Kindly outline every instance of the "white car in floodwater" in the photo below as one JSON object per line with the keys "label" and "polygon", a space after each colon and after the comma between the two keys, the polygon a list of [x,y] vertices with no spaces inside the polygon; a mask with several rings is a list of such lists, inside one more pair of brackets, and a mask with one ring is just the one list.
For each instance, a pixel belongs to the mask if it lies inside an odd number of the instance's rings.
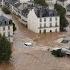
{"label": "white car in floodwater", "polygon": [[27,46],[32,46],[32,43],[28,42],[27,42],[25,43],[23,44]]}

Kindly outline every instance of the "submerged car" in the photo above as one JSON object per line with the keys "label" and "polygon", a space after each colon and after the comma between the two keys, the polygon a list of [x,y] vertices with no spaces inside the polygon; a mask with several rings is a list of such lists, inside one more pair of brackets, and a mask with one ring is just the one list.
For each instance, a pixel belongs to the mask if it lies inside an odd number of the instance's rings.
{"label": "submerged car", "polygon": [[57,56],[60,57],[67,55],[70,56],[70,48],[68,47],[66,48],[54,48],[51,50],[52,54]]}
{"label": "submerged car", "polygon": [[23,44],[27,46],[32,46],[32,43],[28,42]]}

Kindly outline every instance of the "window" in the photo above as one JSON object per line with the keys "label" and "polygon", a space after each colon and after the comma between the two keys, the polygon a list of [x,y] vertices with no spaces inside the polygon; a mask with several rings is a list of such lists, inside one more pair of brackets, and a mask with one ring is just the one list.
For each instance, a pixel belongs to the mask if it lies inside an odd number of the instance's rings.
{"label": "window", "polygon": [[52,18],[50,18],[50,21],[52,21]]}
{"label": "window", "polygon": [[46,23],[44,23],[44,28],[46,28]]}
{"label": "window", "polygon": [[39,30],[40,35],[41,34],[41,30]]}
{"label": "window", "polygon": [[55,29],[55,32],[57,32],[57,29]]}
{"label": "window", "polygon": [[59,27],[58,26],[56,21],[55,27]]}
{"label": "window", "polygon": [[42,24],[40,24],[40,28],[42,28]]}
{"label": "window", "polygon": [[3,30],[5,30],[5,27],[3,27]]}
{"label": "window", "polygon": [[5,36],[5,32],[4,31],[3,36]]}
{"label": "window", "polygon": [[46,29],[44,29],[44,34],[46,34]]}
{"label": "window", "polygon": [[55,19],[57,22],[57,17]]}
{"label": "window", "polygon": [[40,22],[42,22],[42,19],[40,17]]}
{"label": "window", "polygon": [[6,20],[5,23],[6,25]]}
{"label": "window", "polygon": [[10,26],[8,26],[8,30],[10,30]]}
{"label": "window", "polygon": [[10,32],[8,32],[8,37],[10,37]]}
{"label": "window", "polygon": [[52,23],[50,23],[50,27],[52,27]]}
{"label": "window", "polygon": [[46,18],[44,18],[44,22],[46,22]]}

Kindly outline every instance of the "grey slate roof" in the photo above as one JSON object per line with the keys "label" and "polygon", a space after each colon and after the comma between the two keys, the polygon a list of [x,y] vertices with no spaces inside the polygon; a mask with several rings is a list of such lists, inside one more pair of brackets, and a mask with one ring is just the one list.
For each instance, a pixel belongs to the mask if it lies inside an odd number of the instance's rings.
{"label": "grey slate roof", "polygon": [[3,1],[1,0],[0,0],[1,3]]}
{"label": "grey slate roof", "polygon": [[35,8],[35,13],[37,16],[38,17],[50,17],[57,16],[57,14],[56,10],[50,10],[47,8],[43,7],[41,8]]}
{"label": "grey slate roof", "polygon": [[28,6],[21,11],[23,16],[27,17],[27,16],[29,12],[33,7],[32,5],[26,5]]}
{"label": "grey slate roof", "polygon": [[12,5],[15,6],[17,8],[22,4],[18,2]]}
{"label": "grey slate roof", "polygon": [[70,11],[70,4],[66,7],[67,11]]}
{"label": "grey slate roof", "polygon": [[8,22],[11,20],[7,18],[2,15],[0,17],[0,26],[12,25]]}

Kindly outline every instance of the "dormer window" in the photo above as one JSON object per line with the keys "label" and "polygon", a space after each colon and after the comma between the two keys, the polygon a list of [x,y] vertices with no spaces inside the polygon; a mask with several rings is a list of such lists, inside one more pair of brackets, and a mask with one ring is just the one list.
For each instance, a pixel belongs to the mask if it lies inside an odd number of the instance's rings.
{"label": "dormer window", "polygon": [[9,20],[9,24],[12,24],[12,20]]}
{"label": "dormer window", "polygon": [[5,23],[6,25],[6,20]]}

